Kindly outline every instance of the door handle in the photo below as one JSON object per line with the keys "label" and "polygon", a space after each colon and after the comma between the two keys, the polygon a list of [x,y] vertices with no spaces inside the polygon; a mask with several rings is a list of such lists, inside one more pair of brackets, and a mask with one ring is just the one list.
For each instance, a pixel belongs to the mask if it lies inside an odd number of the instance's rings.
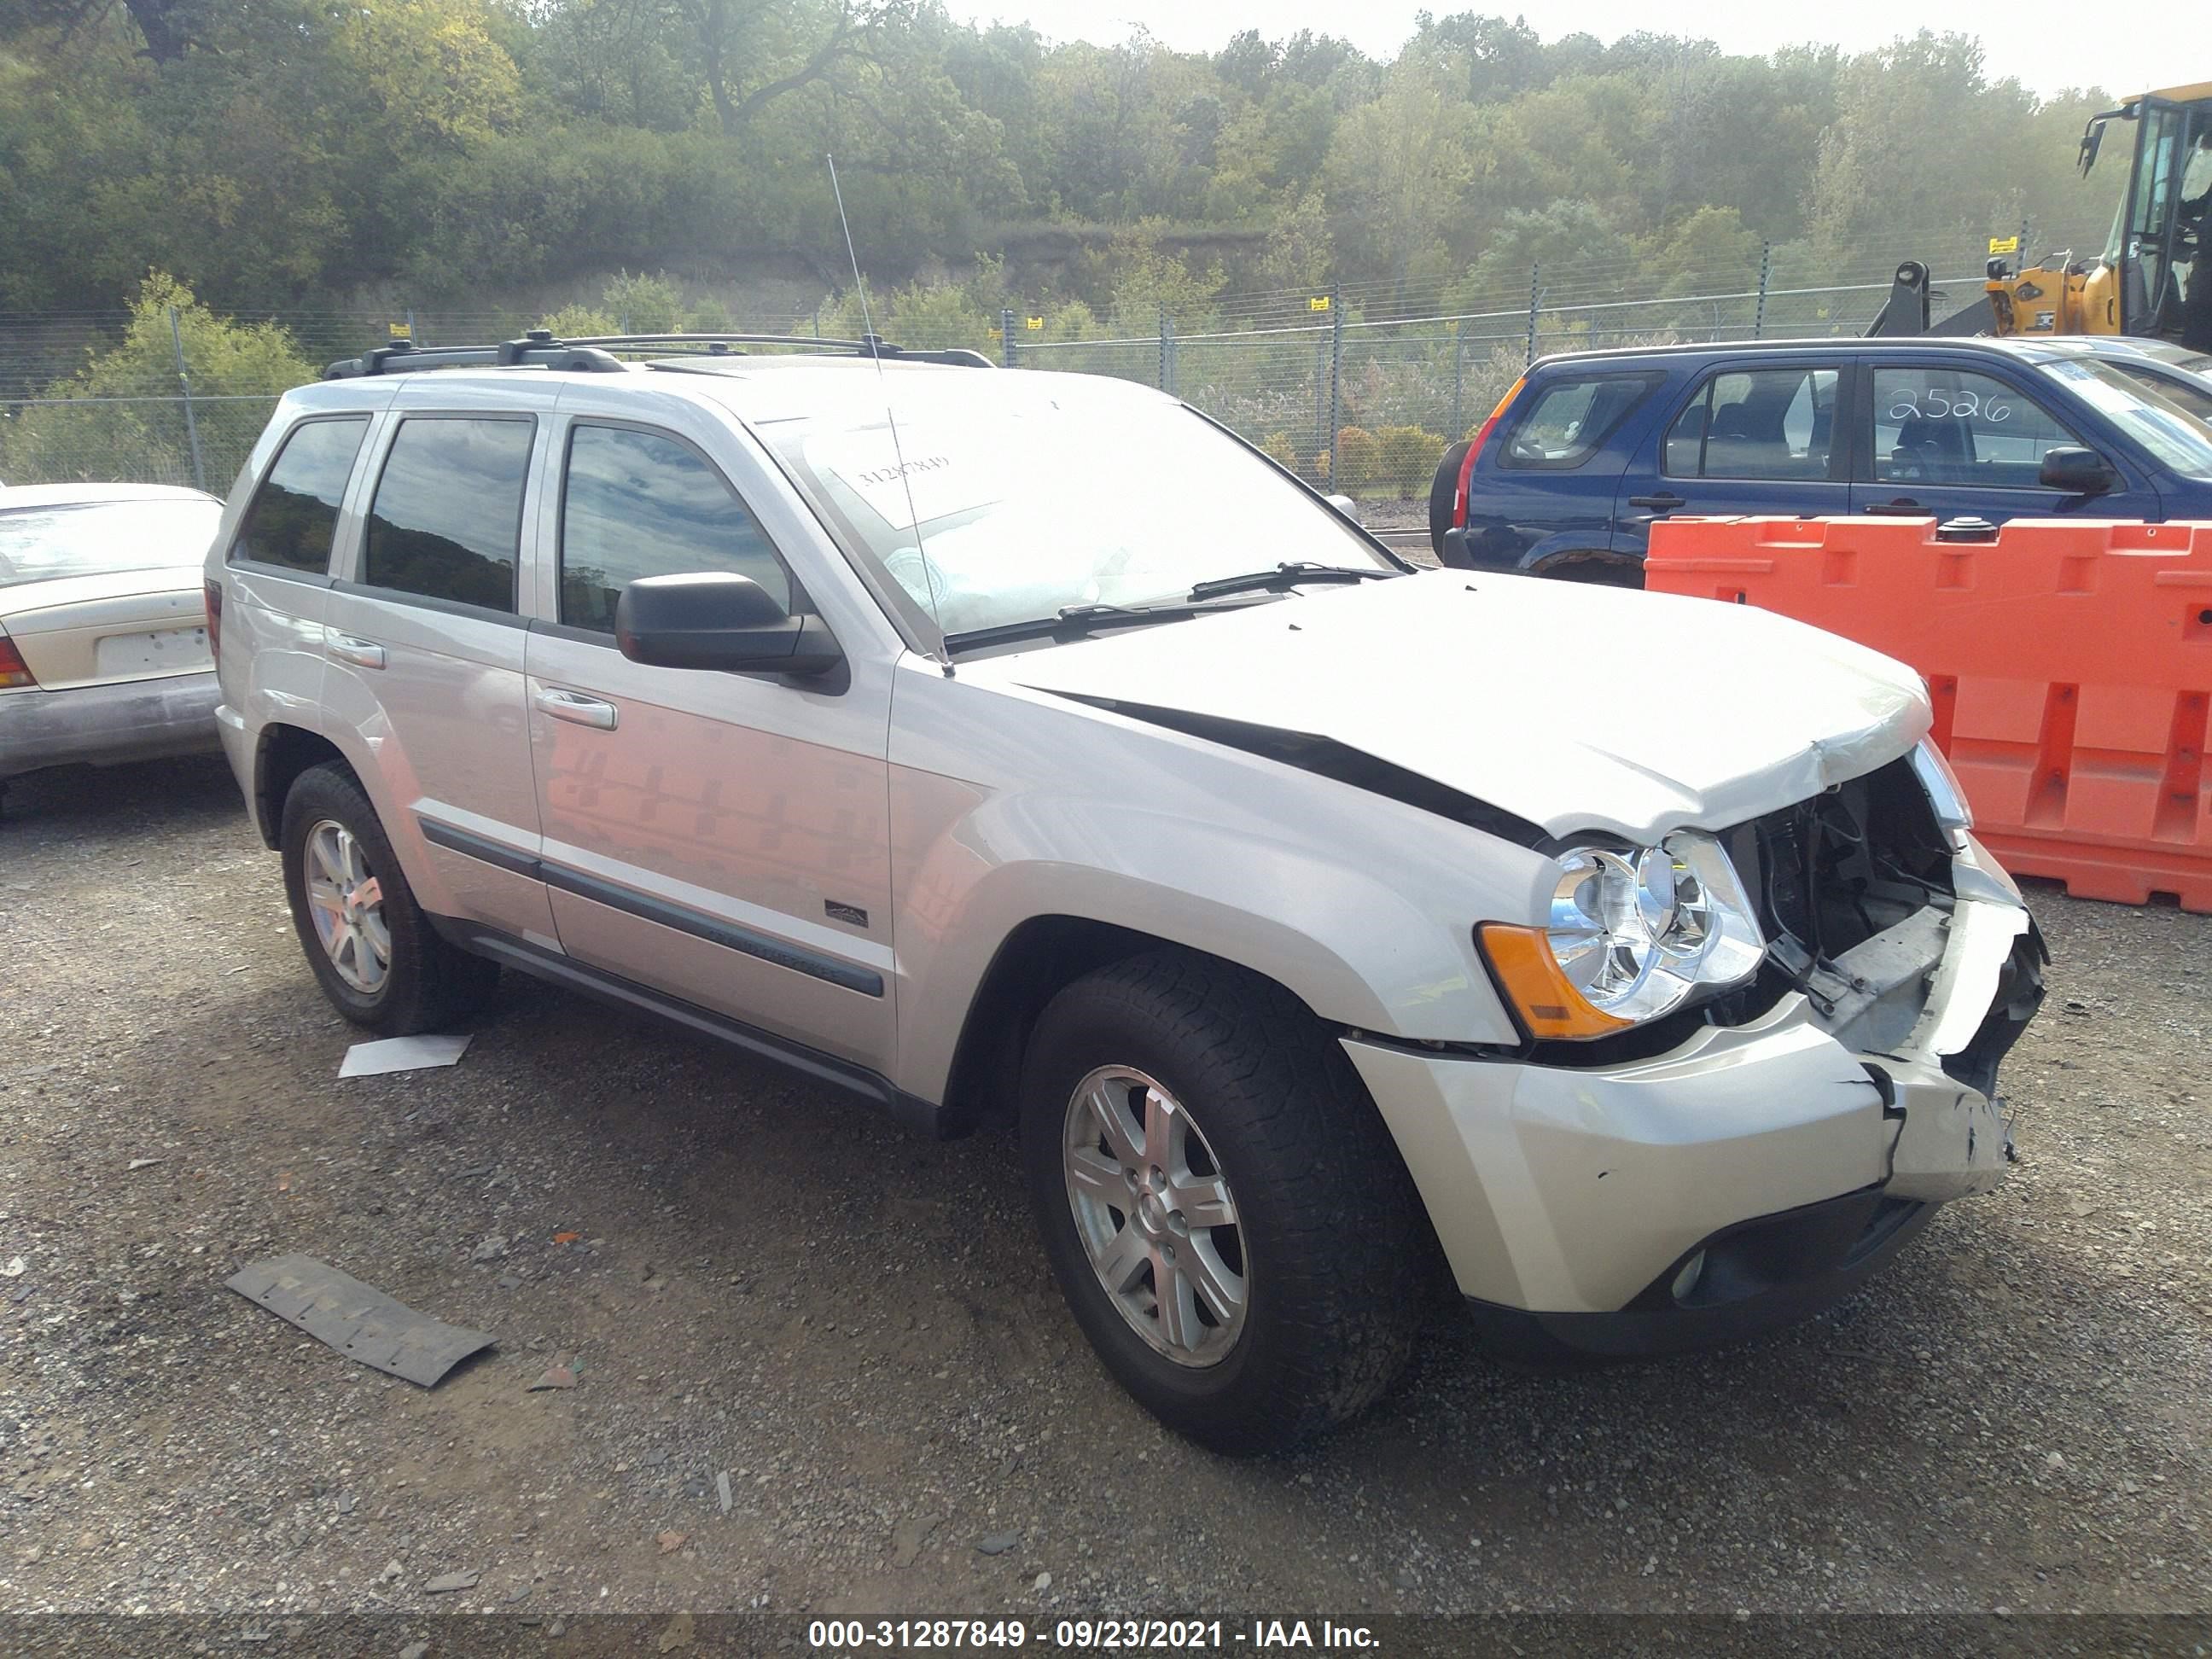
{"label": "door handle", "polygon": [[332,657],[363,668],[382,670],[386,665],[386,648],[380,644],[329,629],[325,629],[325,651]]}
{"label": "door handle", "polygon": [[1628,498],[1628,504],[1635,507],[1668,511],[1687,505],[1684,499],[1670,492]]}
{"label": "door handle", "polygon": [[598,729],[613,730],[617,725],[617,708],[611,702],[559,689],[542,689],[534,694],[535,707],[552,718]]}
{"label": "door handle", "polygon": [[1906,516],[1928,516],[1933,510],[1909,498],[1898,498],[1889,502],[1868,504],[1861,509],[1863,513],[1874,515]]}

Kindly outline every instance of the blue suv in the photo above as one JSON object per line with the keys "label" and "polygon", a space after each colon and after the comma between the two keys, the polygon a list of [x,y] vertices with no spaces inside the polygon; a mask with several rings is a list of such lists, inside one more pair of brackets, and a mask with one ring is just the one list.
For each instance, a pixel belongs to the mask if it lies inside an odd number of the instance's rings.
{"label": "blue suv", "polygon": [[1891,515],[2003,521],[2010,518],[2212,519],[2212,363],[2174,348],[2099,339],[1872,338],[1709,344],[1599,351],[1550,356],[1534,364],[1471,439],[1446,451],[1431,495],[1431,538],[1443,564],[1639,586],[1650,524],[1668,515]]}

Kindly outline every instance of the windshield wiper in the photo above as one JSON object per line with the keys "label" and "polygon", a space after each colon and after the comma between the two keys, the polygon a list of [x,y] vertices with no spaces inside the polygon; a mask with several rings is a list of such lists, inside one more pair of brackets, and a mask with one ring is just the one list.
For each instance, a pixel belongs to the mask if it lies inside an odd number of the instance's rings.
{"label": "windshield wiper", "polygon": [[949,653],[997,643],[1039,638],[1078,639],[1100,628],[1138,625],[1179,620],[1211,612],[1245,608],[1240,605],[1218,605],[1178,601],[1162,604],[1133,605],[1086,604],[1062,607],[1056,614],[948,634],[944,638]]}
{"label": "windshield wiper", "polygon": [[1312,582],[1342,582],[1393,577],[1403,573],[1386,568],[1340,566],[1302,561],[1281,562],[1267,570],[1206,580],[1191,587],[1188,597],[1195,601],[1221,595],[1264,589],[1282,589]]}

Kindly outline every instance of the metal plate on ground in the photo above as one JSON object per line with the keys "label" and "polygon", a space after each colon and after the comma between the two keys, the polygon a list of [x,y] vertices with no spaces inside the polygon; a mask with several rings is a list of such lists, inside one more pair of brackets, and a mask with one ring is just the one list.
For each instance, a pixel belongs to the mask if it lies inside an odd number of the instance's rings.
{"label": "metal plate on ground", "polygon": [[488,1333],[446,1324],[416,1312],[326,1263],[303,1255],[289,1255],[248,1265],[225,1281],[228,1287],[275,1313],[345,1357],[427,1388],[435,1385],[460,1360],[495,1343]]}

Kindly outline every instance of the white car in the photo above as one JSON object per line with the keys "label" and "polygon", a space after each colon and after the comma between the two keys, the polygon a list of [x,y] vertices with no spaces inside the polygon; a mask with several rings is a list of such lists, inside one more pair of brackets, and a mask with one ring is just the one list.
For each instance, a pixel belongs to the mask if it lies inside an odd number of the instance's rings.
{"label": "white car", "polygon": [[10,778],[51,765],[78,762],[106,764],[216,750],[216,688],[205,627],[203,563],[222,514],[221,501],[194,489],[128,483],[29,486],[0,489],[0,791]]}
{"label": "white car", "polygon": [[1911,671],[1846,641],[1753,608],[1452,571],[1415,574],[1289,474],[1174,398],[1120,380],[849,355],[744,356],[730,337],[643,363],[540,336],[493,349],[380,351],[285,398],[242,475],[210,561],[227,751],[283,871],[308,964],[344,1016],[388,1034],[464,1018],[503,963],[783,1061],[940,1135],[1012,1118],[1045,1249],[1077,1320],[1112,1373],[1176,1430],[1229,1452],[1280,1446],[1358,1412],[1397,1375],[1439,1273],[1498,1343],[1522,1352],[1632,1354],[1709,1343],[1805,1316],[1867,1278],[1949,1200],[1993,1186],[2010,1149],[1995,1071],[2039,1000],[2043,947],[2016,890],[1974,840]]}

